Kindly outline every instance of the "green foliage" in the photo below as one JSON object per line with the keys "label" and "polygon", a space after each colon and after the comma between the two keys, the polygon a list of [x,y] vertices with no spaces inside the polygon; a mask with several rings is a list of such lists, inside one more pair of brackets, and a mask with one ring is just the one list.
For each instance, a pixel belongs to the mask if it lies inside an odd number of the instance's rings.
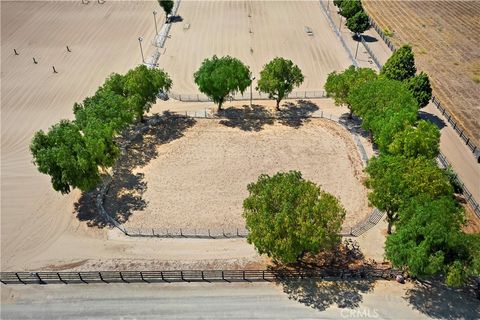
{"label": "green foliage", "polygon": [[404,45],[396,50],[388,60],[382,68],[380,75],[392,80],[404,81],[415,76],[416,70],[414,56],[411,45]]}
{"label": "green foliage", "polygon": [[420,120],[416,126],[409,126],[405,129],[396,133],[391,144],[388,147],[388,153],[395,155],[402,155],[406,157],[416,157],[423,156],[430,159],[436,158],[439,152],[439,148],[440,132],[437,126],[425,120]]}
{"label": "green foliage", "polygon": [[248,242],[253,243],[259,252],[286,263],[294,263],[307,252],[317,253],[322,250],[331,248],[340,241],[339,232],[345,215],[345,211],[338,200],[333,196],[323,191],[314,183],[303,179],[299,171],[291,171],[287,173],[278,173],[271,177],[267,175],[261,175],[256,183],[252,183],[248,185],[249,196],[244,200],[244,215],[249,233]]}
{"label": "green foliage", "polygon": [[277,110],[279,109],[279,105],[281,100],[290,93],[291,93],[294,87],[298,87],[304,81],[304,77],[299,67],[291,61],[280,57],[276,57],[267,64],[264,67],[260,74],[260,78],[258,81],[258,85],[257,90],[268,94],[270,99],[275,99],[277,104],[276,105]]}
{"label": "green foliage", "polygon": [[165,13],[167,23],[168,22],[167,20],[169,20],[167,18],[170,13],[171,13],[174,6],[174,1],[172,0],[158,0],[159,5],[161,6]]}
{"label": "green foliage", "polygon": [[228,95],[240,91],[242,94],[251,83],[251,74],[249,68],[239,60],[230,56],[226,56],[219,58],[215,55],[210,59],[205,59],[199,69],[194,74],[194,81],[198,86],[200,91],[217,103],[220,110],[223,103]]}
{"label": "green foliage", "polygon": [[451,166],[447,166],[449,167],[445,168],[445,173],[449,179],[450,183],[451,184],[453,188],[455,193],[463,193],[463,189],[458,180],[457,175]]}
{"label": "green foliage", "polygon": [[124,77],[123,88],[123,93],[127,98],[128,103],[132,106],[136,113],[138,119],[143,120],[143,114],[149,111],[152,105],[156,100],[156,96],[160,90],[167,91],[171,88],[172,82],[167,73],[162,70],[154,68],[149,68],[144,65],[140,65],[134,69],[129,70]]}
{"label": "green foliage", "polygon": [[343,0],[341,4],[340,11],[339,13],[344,17],[348,19],[348,18],[352,17],[359,12],[363,11],[363,8],[360,0]]}
{"label": "green foliage", "polygon": [[373,158],[369,161],[366,171],[370,174],[366,184],[372,190],[368,196],[370,203],[379,209],[386,212],[388,224],[388,233],[391,233],[391,227],[399,219],[399,209],[411,200],[411,198],[421,195],[427,196],[432,199],[451,196],[453,191],[448,178],[443,170],[439,168],[434,160],[422,157],[414,158],[407,158],[400,156],[381,155],[378,157]]}
{"label": "green foliage", "polygon": [[360,34],[364,32],[370,28],[370,23],[368,15],[362,10],[362,11],[357,12],[356,14],[351,17],[347,19],[346,26],[347,24],[348,29],[356,34]]}
{"label": "green foliage", "polygon": [[406,85],[415,98],[420,108],[425,107],[429,102],[432,97],[432,89],[430,83],[429,78],[427,74],[423,72],[409,79],[405,80]]}
{"label": "green foliage", "polygon": [[339,8],[340,8],[344,0],[333,0],[334,5],[338,7]]}
{"label": "green foliage", "polygon": [[347,105],[350,111],[350,117],[352,112],[350,104],[348,100],[349,93],[366,82],[376,79],[377,75],[371,68],[356,68],[352,65],[341,73],[333,72],[329,74],[324,87],[328,96],[333,98],[335,102],[335,105]]}
{"label": "green foliage", "polygon": [[428,196],[413,198],[401,211],[396,232],[387,238],[385,249],[386,257],[392,262],[395,267],[406,268],[411,275],[419,277],[442,273],[446,274],[446,282],[450,285],[458,285],[464,282],[468,274],[473,271],[474,265],[469,245],[474,242],[460,230],[464,222],[463,208],[455,203],[452,197],[446,196],[431,200]]}
{"label": "green foliage", "polygon": [[373,132],[380,151],[385,151],[388,146],[393,140],[393,136],[399,131],[414,123],[417,117],[418,107],[417,103],[410,92],[401,82],[382,78],[369,81],[351,91],[348,96],[348,100],[354,113],[362,118],[362,127]]}
{"label": "green foliage", "polygon": [[63,194],[70,192],[72,188],[78,188],[84,191],[89,190],[97,185],[100,181],[100,177],[97,164],[93,158],[87,143],[76,124],[66,120],[62,120],[61,122],[51,127],[47,134],[42,131],[36,132],[32,141],[30,148],[32,154],[39,171],[51,176],[51,180],[54,190],[59,191]]}

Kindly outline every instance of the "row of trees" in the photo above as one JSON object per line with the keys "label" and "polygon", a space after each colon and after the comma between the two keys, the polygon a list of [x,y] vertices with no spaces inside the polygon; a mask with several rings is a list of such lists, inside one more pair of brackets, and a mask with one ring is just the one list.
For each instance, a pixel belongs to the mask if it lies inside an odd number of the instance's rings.
{"label": "row of trees", "polygon": [[386,256],[396,267],[405,268],[412,276],[423,276],[443,274],[448,285],[458,285],[464,282],[468,275],[480,273],[480,236],[466,234],[461,230],[465,220],[463,208],[455,199],[448,173],[439,168],[435,160],[439,150],[439,129],[431,123],[417,118],[418,109],[426,105],[431,97],[431,89],[427,74],[422,73],[416,75],[414,56],[410,46],[404,46],[395,52],[382,69],[379,75],[367,69],[351,67],[341,73],[331,73],[325,86],[328,95],[333,97],[337,105],[347,105],[351,112],[362,118],[362,126],[371,133],[381,155],[370,160],[366,170],[370,174],[366,184],[371,189],[369,200],[371,204],[386,212],[388,224],[388,235],[385,246]]}
{"label": "row of trees", "polygon": [[[200,68],[194,73],[194,81],[198,86],[200,91],[205,94],[217,104],[220,111],[222,106],[228,96],[237,92],[243,93],[251,85],[253,80],[248,66],[247,66],[238,59],[228,56],[218,58],[215,54],[211,59],[205,59]],[[280,103],[294,88],[299,86],[303,83],[304,77],[299,67],[290,60],[279,57],[276,57],[264,66],[263,70],[260,73],[260,79],[258,80],[256,89],[261,92],[267,93],[270,99],[275,99],[277,111],[279,109]]]}
{"label": "row of trees", "polygon": [[34,161],[40,172],[50,175],[53,188],[63,194],[68,193],[74,188],[78,188],[83,191],[92,190],[101,180],[101,175],[107,173],[107,169],[113,165],[119,154],[119,149],[114,140],[115,136],[136,120],[143,121],[143,114],[147,112],[156,99],[156,94],[161,90],[169,90],[172,83],[168,75],[163,70],[151,69],[141,65],[123,75],[115,73],[111,75],[92,97],[88,97],[81,103],[75,103],[73,109],[75,120],[63,120],[53,126],[46,132],[39,130],[34,136],[30,148]]}
{"label": "row of trees", "polygon": [[362,33],[369,29],[370,25],[369,17],[368,16],[363,9],[361,1],[357,0],[334,0],[334,4],[339,8],[339,14],[346,18],[346,24],[349,30],[353,32],[357,36]]}

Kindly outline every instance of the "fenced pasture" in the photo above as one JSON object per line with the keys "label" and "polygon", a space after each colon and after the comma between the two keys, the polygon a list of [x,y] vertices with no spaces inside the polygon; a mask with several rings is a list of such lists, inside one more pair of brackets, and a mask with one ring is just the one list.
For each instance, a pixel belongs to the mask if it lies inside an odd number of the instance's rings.
{"label": "fenced pasture", "polygon": [[480,65],[478,45],[480,41],[480,25],[477,20],[480,15],[480,2],[476,1],[363,1],[368,13],[375,21],[374,26],[383,34],[382,30],[388,29],[394,34],[386,40],[391,48],[406,43],[412,44],[419,69],[428,73],[433,87],[437,102],[441,101],[442,108],[446,109],[453,122],[457,124],[465,130],[465,135],[470,137],[469,147],[478,157],[477,147],[480,143],[479,121],[480,117],[480,93],[478,89],[480,78]]}

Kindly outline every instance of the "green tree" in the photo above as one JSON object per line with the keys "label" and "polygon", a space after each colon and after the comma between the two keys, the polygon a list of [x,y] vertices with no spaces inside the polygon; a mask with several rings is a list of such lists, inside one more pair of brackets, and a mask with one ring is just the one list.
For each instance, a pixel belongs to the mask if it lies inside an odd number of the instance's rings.
{"label": "green tree", "polygon": [[161,6],[165,13],[165,20],[167,24],[168,22],[168,15],[171,14],[172,10],[174,6],[174,1],[172,0],[158,0],[159,5]]}
{"label": "green tree", "polygon": [[333,98],[336,106],[346,105],[350,112],[349,117],[352,118],[352,110],[348,98],[350,91],[369,81],[376,79],[377,75],[371,68],[356,68],[352,65],[341,73],[333,72],[328,75],[324,88],[328,96]]}
{"label": "green tree", "polygon": [[67,120],[62,120],[61,122],[51,127],[47,133],[40,131],[36,132],[32,141],[30,148],[35,164],[40,172],[46,174],[50,175],[53,188],[63,194],[70,192],[72,188],[78,188],[83,191],[87,191],[95,187],[101,180],[97,164],[92,156],[84,138],[76,124]]}
{"label": "green tree", "polygon": [[293,88],[297,87],[303,83],[304,77],[299,67],[291,61],[280,57],[276,57],[267,64],[264,67],[260,74],[260,78],[258,82],[257,90],[268,94],[270,99],[276,99],[276,109],[279,111],[280,101],[292,92]]}
{"label": "green tree", "polygon": [[194,81],[198,86],[200,91],[205,94],[215,102],[218,106],[218,110],[221,110],[222,105],[228,95],[240,91],[242,94],[251,83],[251,74],[249,68],[239,60],[230,56],[226,56],[219,58],[215,55],[210,59],[205,59],[199,69],[194,74]]}
{"label": "green tree", "polygon": [[363,8],[360,0],[343,0],[341,4],[339,13],[344,17],[348,19],[348,18],[352,17],[359,12],[363,11]]}
{"label": "green tree", "polygon": [[415,61],[414,56],[411,45],[404,45],[396,50],[381,69],[380,75],[392,80],[404,81],[415,76],[416,72]]}
{"label": "green tree", "polygon": [[266,253],[270,257],[285,263],[292,263],[303,257],[306,252],[316,253],[322,250],[329,250],[341,240],[339,233],[345,215],[345,211],[338,200],[333,196],[323,191],[314,183],[303,179],[299,171],[291,171],[287,173],[278,173],[273,176],[261,175],[256,183],[252,183],[248,185],[249,196],[244,200],[244,216],[246,220],[246,224],[249,231],[248,242],[254,244],[260,254]]}
{"label": "green tree", "polygon": [[393,136],[398,130],[402,130],[405,126],[413,124],[417,117],[418,105],[413,96],[401,82],[383,78],[379,78],[374,80],[368,81],[350,91],[348,97],[348,101],[354,113],[362,118],[362,127],[376,135],[382,136],[382,138],[375,138],[375,141],[379,144],[379,148],[383,149],[390,144]]}
{"label": "green tree", "polygon": [[392,227],[399,218],[399,209],[412,198],[420,195],[424,195],[434,199],[444,196],[452,196],[453,190],[448,178],[444,171],[437,166],[435,160],[427,159],[423,157],[415,158],[407,158],[400,156],[381,155],[378,157],[372,158],[369,162],[366,170],[369,175],[366,185],[372,190],[368,196],[370,203],[379,209],[386,212],[388,225],[388,233],[391,233]]}
{"label": "green tree", "polygon": [[416,157],[423,156],[430,159],[436,158],[439,152],[439,148],[440,132],[437,126],[425,120],[421,120],[414,126],[409,126],[405,129],[396,133],[391,144],[388,147],[388,153],[395,155],[402,155],[406,157]]}
{"label": "green tree", "polygon": [[429,102],[432,97],[432,90],[429,79],[428,75],[423,72],[413,77],[406,80],[405,81],[407,87],[416,99],[419,106],[421,108],[425,107]]}
{"label": "green tree", "polygon": [[140,65],[134,69],[129,70],[123,79],[123,94],[127,99],[127,103],[134,109],[138,119],[143,120],[143,115],[150,110],[151,106],[157,99],[156,95],[158,94],[160,90],[167,91],[171,88],[172,82],[167,73],[162,70],[154,68],[149,68],[144,65]]}
{"label": "green tree", "polygon": [[363,10],[358,12],[354,15],[352,17],[348,18],[346,24],[349,30],[353,32],[357,35],[362,33],[369,29],[370,25],[370,23],[368,15],[367,15]]}
{"label": "green tree", "polygon": [[334,5],[338,7],[339,8],[340,8],[344,0],[333,0]]}
{"label": "green tree", "polygon": [[395,267],[406,269],[413,276],[418,277],[445,274],[447,285],[460,285],[475,268],[474,258],[471,246],[475,240],[462,232],[461,228],[465,221],[463,208],[456,203],[450,195],[431,200],[428,196],[420,196],[410,200],[406,206],[401,209],[400,218],[397,224],[396,232],[388,236],[385,245],[385,254]]}

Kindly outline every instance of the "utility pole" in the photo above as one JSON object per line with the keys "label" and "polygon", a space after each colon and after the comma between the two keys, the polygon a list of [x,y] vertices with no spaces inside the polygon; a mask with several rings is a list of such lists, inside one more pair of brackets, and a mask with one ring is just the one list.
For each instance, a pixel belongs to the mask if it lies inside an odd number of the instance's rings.
{"label": "utility pole", "polygon": [[138,39],[140,47],[141,54],[142,58],[142,62],[145,63],[145,61],[143,52],[142,43],[143,39],[144,38],[140,37]]}
{"label": "utility pole", "polygon": [[154,10],[153,13],[154,20],[155,26],[156,34],[158,37],[158,31],[156,17],[157,11]]}
{"label": "utility pole", "polygon": [[253,92],[252,90],[253,82],[255,79],[255,78],[254,76],[251,80],[250,89],[250,108],[252,108]]}

